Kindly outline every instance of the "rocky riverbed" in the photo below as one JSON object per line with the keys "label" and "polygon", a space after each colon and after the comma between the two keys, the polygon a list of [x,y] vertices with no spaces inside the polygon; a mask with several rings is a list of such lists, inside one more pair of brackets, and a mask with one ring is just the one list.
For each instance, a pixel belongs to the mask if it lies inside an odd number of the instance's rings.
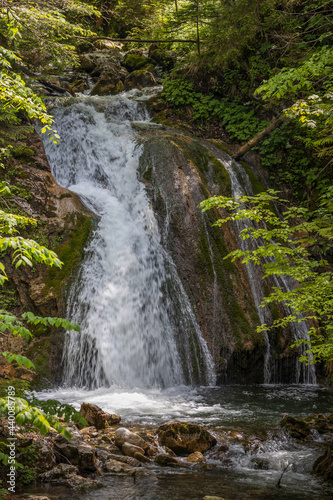
{"label": "rocky riverbed", "polygon": [[[204,482],[209,474],[216,487],[217,478],[234,471],[236,465],[241,463],[256,472],[268,470],[273,467],[268,453],[280,443],[280,449],[292,449],[295,454],[312,448],[313,454],[304,454],[303,466],[327,479],[332,479],[332,462],[330,450],[333,428],[333,413],[302,418],[296,418],[285,415],[281,421],[280,426],[261,434],[255,434],[238,430],[218,431],[209,431],[203,427],[189,422],[171,421],[154,428],[136,424],[123,426],[119,415],[105,413],[97,405],[82,403],[81,412],[89,425],[80,429],[72,423],[65,424],[73,437],[69,440],[54,431],[43,437],[32,430],[16,429],[18,459],[22,466],[16,473],[22,494],[3,498],[46,500],[72,498],[93,498],[105,489],[111,480],[126,489],[128,484],[135,485],[136,481],[151,483],[153,489],[158,475],[171,475],[173,479],[201,477]],[[229,489],[228,496],[211,496],[202,494],[199,487],[196,497],[194,493],[188,496],[160,496],[147,492],[147,496],[123,496],[123,492],[119,489],[119,498],[196,498],[204,499],[231,498]],[[290,462],[280,471],[277,488],[283,484],[283,477],[289,467],[297,471],[298,464]],[[8,437],[4,419],[0,429],[3,443]],[[34,487],[27,486],[29,469],[34,478]],[[102,495],[95,498],[117,498]],[[269,498],[262,495],[264,490],[256,498]],[[255,498],[242,495],[238,498]]]}

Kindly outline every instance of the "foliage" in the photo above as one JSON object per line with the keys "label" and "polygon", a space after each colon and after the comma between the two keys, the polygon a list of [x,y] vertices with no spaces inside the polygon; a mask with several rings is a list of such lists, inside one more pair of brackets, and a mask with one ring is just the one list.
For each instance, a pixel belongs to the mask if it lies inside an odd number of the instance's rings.
{"label": "foliage", "polygon": [[[72,438],[69,432],[59,421],[58,418],[50,413],[47,413],[38,407],[32,405],[26,400],[22,398],[12,397],[9,403],[7,398],[0,398],[0,417],[7,417],[9,409],[14,409],[15,417],[16,421],[19,426],[25,426],[26,424],[30,424],[38,430],[43,435],[47,434],[51,427],[55,429],[59,433],[63,434],[68,439]],[[4,461],[6,457],[3,457],[3,462],[5,466],[6,464]]]}
{"label": "foliage", "polygon": [[13,51],[22,53],[26,61],[35,64],[39,62],[52,62],[61,67],[69,63],[77,64],[78,60],[73,42],[79,37],[84,37],[88,35],[94,35],[94,33],[79,24],[78,17],[87,16],[96,16],[100,15],[99,11],[94,7],[86,3],[75,0],[48,0],[41,2],[37,0],[32,0],[28,3],[22,0],[3,0],[0,12],[0,29],[7,48]]}
{"label": "foliage", "polygon": [[[204,211],[217,207],[226,209],[230,215],[217,221],[215,225],[219,226],[229,221],[248,221],[249,223],[240,233],[241,239],[253,241],[252,249],[244,250],[238,249],[230,253],[226,258],[240,258],[242,263],[262,266],[264,270],[264,278],[283,276],[294,283],[294,288],[290,290],[274,286],[270,295],[263,299],[262,307],[277,302],[289,306],[292,312],[287,316],[275,319],[271,326],[264,324],[259,327],[259,331],[285,326],[291,323],[308,322],[311,341],[304,339],[296,340],[296,345],[306,344],[306,349],[300,360],[310,364],[323,360],[327,362],[333,360],[333,273],[325,258],[325,244],[331,244],[333,237],[333,210],[332,202],[326,198],[321,198],[321,207],[316,213],[310,214],[306,208],[289,206],[286,200],[279,199],[277,191],[271,190],[252,196],[242,196],[238,198],[231,198],[219,196],[208,199],[200,204]],[[282,207],[283,211],[280,218],[272,208],[275,204]]]}
{"label": "foliage", "polygon": [[43,401],[33,397],[34,398],[29,398],[29,404],[37,407],[43,410],[47,416],[55,416],[58,418],[63,418],[66,423],[71,421],[82,427],[89,425],[83,416],[71,405],[65,403],[61,403],[56,400],[47,400]]}
{"label": "foliage", "polygon": [[261,121],[255,116],[254,111],[243,105],[227,99],[216,99],[213,94],[206,95],[194,90],[193,84],[184,79],[164,80],[164,90],[162,95],[166,101],[173,109],[188,108],[192,120],[200,123],[204,123],[213,120],[217,120],[219,124],[225,127],[231,138],[243,141],[247,141],[254,135],[267,126],[267,122]]}

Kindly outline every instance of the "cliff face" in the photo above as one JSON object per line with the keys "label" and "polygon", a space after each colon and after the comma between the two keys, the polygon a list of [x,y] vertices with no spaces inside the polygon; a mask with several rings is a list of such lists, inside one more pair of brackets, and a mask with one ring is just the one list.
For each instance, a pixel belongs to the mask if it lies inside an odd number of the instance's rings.
{"label": "cliff face", "polygon": [[[201,140],[172,128],[168,126],[167,130],[153,130],[141,133],[142,151],[140,173],[157,216],[164,245],[171,255],[190,300],[202,332],[207,342],[217,367],[218,383],[264,383],[264,359],[267,345],[264,336],[256,332],[256,328],[260,323],[257,310],[252,296],[247,269],[237,261],[224,260],[225,256],[237,247],[237,234],[233,226],[226,224],[221,228],[211,225],[225,214],[216,210],[203,214],[198,206],[201,201],[213,195],[231,195],[231,184],[228,172],[217,158],[226,155],[210,142]],[[293,338],[290,331],[277,331],[269,337],[273,355],[271,362],[276,381],[289,382],[293,380],[296,354],[290,347]],[[244,164],[254,191],[264,189],[249,166]],[[265,311],[265,321],[270,323],[279,310]]]}
{"label": "cliff face", "polygon": [[[64,264],[61,270],[36,264],[33,268],[27,266],[16,269],[12,266],[10,256],[5,256],[4,260],[9,281],[1,291],[0,299],[2,307],[17,313],[28,311],[45,316],[66,316],[66,294],[72,278],[83,257],[85,245],[93,228],[92,214],[83,206],[77,195],[58,185],[52,175],[42,142],[37,133],[31,133],[23,143],[14,147],[14,156],[2,175],[10,185],[14,196],[10,201],[9,209],[36,219],[38,223],[37,227],[28,227],[21,232],[22,236],[35,240],[40,244],[55,251]],[[41,327],[35,329],[35,338],[28,344],[23,339],[3,336],[2,345],[4,349],[24,353],[35,362],[39,382],[43,381],[43,386],[51,380],[57,381],[60,371],[62,347],[64,339],[63,332],[56,329]],[[2,370],[5,374],[7,369],[2,365]]]}
{"label": "cliff face", "polygon": [[[230,195],[231,191],[229,174],[218,160],[199,141],[177,132],[173,128],[166,131],[156,131],[142,134],[143,149],[140,172],[158,219],[164,244],[176,265],[181,279],[191,302],[201,329],[216,363],[219,382],[262,382],[263,358],[265,347],[262,337],[254,332],[259,321],[250,290],[247,274],[244,267],[223,259],[236,246],[235,235],[231,227],[225,226],[223,230],[212,226],[213,222],[222,215],[217,212],[202,213],[198,205],[201,201],[214,194]],[[250,363],[255,367],[249,372],[248,368]]]}

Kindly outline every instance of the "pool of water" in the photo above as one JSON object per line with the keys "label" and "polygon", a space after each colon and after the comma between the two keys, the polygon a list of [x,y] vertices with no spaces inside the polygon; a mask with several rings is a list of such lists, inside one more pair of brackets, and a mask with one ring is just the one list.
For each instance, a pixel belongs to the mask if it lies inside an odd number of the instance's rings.
{"label": "pool of water", "polygon": [[56,399],[73,405],[78,409],[83,401],[96,404],[106,411],[120,414],[124,423],[128,422],[152,426],[157,426],[166,421],[176,419],[185,420],[204,425],[211,428],[238,429],[249,431],[259,430],[264,431],[278,424],[285,413],[294,416],[302,416],[333,411],[333,392],[316,386],[292,385],[259,385],[257,386],[228,386],[191,388],[182,386],[165,390],[126,389],[117,387],[101,388],[91,391],[73,388],[62,388],[35,394],[41,399]]}

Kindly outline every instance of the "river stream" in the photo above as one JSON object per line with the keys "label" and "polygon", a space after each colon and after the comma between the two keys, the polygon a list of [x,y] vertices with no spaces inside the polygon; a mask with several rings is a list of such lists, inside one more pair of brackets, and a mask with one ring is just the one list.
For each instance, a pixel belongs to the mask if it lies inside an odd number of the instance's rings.
{"label": "river stream", "polygon": [[[333,408],[333,394],[314,385],[215,386],[214,365],[185,291],[168,256],[162,246],[157,224],[143,185],[138,179],[137,170],[141,149],[137,144],[131,122],[148,122],[150,118],[142,101],[150,94],[133,91],[115,97],[100,98],[83,97],[53,111],[62,142],[58,149],[46,143],[46,149],[54,176],[60,184],[79,194],[87,207],[97,214],[99,222],[86,252],[86,257],[69,299],[68,316],[82,326],[81,334],[72,332],[67,338],[64,356],[64,377],[62,387],[37,394],[40,399],[54,398],[78,407],[83,401],[94,403],[106,411],[121,414],[124,425],[137,428],[154,428],[166,421],[176,419],[204,425],[216,435],[219,445],[206,454],[207,464],[174,470],[151,465],[139,469],[135,477],[106,474],[103,478],[104,488],[81,495],[55,486],[35,489],[53,499],[181,499],[201,499],[206,495],[220,496],[226,499],[312,499],[333,498],[333,488],[310,474],[313,462],[323,451],[320,445],[324,438],[316,433],[312,442],[299,445],[277,426],[284,413],[297,416],[328,412]],[[216,449],[226,441],[230,450],[225,459],[221,460]],[[184,305],[181,319],[173,314],[173,299]],[[175,282],[176,298],[168,296],[166,282],[171,279]]]}

